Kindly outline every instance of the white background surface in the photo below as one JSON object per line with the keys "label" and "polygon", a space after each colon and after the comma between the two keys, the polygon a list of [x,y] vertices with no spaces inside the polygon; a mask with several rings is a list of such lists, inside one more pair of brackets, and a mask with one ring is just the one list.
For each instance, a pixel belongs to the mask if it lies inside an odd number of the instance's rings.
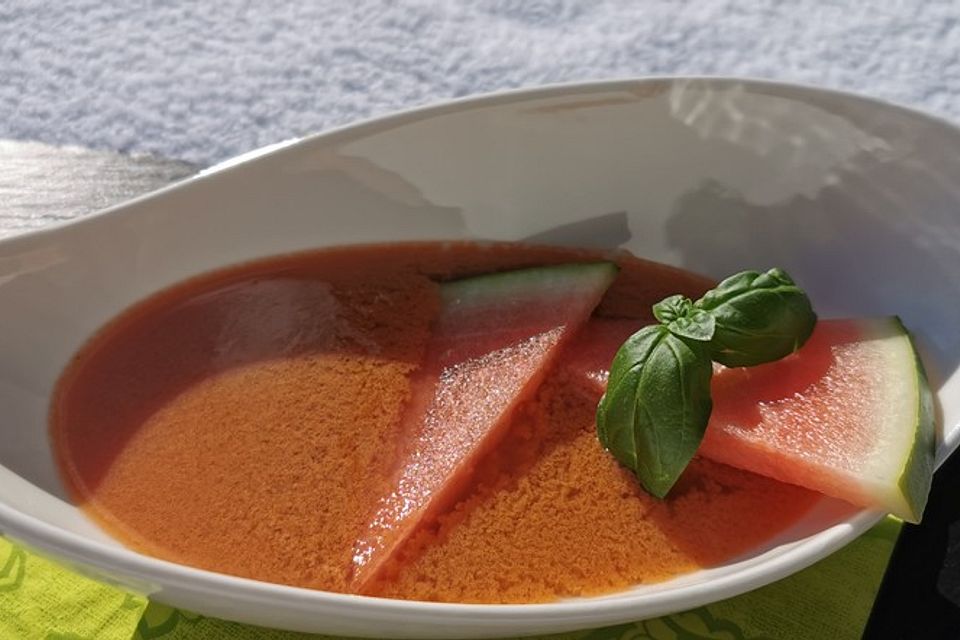
{"label": "white background surface", "polygon": [[272,2],[131,2],[6,0],[0,3],[0,137],[158,154],[201,163],[213,162],[266,144],[410,106],[497,89],[559,82],[654,74],[712,74],[758,76],[850,89],[919,107],[950,117],[960,117],[960,3],[951,0],[856,2],[701,0],[589,0],[352,0]]}

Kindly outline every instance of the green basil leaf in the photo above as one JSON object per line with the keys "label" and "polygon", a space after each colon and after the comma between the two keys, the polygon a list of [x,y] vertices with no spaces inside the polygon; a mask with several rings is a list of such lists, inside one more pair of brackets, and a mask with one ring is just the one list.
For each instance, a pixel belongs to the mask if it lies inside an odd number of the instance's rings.
{"label": "green basil leaf", "polygon": [[685,316],[695,310],[692,301],[688,298],[680,294],[676,294],[668,297],[653,305],[652,309],[654,317],[659,321],[665,325]]}
{"label": "green basil leaf", "polygon": [[654,325],[643,329],[628,340],[617,354],[612,364],[607,390],[598,406],[597,425],[600,440],[623,465],[633,470],[646,490],[658,497],[665,497],[697,450],[706,428],[712,408],[710,385],[712,369],[707,343],[681,338],[662,325]]}
{"label": "green basil leaf", "polygon": [[713,315],[705,311],[695,310],[688,315],[677,319],[666,325],[670,332],[679,337],[704,342],[710,342],[715,334],[715,319]]}
{"label": "green basil leaf", "polygon": [[[618,388],[628,389],[636,384],[641,368],[666,331],[664,325],[652,325],[643,328],[628,338],[618,350],[611,364],[607,385],[607,390]],[[628,446],[616,446],[612,444],[613,440],[626,437],[622,431],[623,426],[631,424],[633,419],[633,404],[608,404],[602,398],[598,406],[597,419],[598,436],[602,445],[611,450],[627,451]],[[614,398],[608,392],[604,397]],[[621,402],[624,398],[618,396],[617,400]],[[606,425],[613,425],[609,430]],[[633,464],[625,464],[632,468]]]}
{"label": "green basil leaf", "polygon": [[729,277],[694,303],[695,307],[712,315],[715,321],[715,329],[711,344],[711,358],[726,366],[736,367],[757,365],[779,359],[796,351],[809,338],[816,322],[816,315],[807,296],[793,281],[787,273],[780,269],[771,269],[767,272],[745,271]]}
{"label": "green basil leaf", "polygon": [[681,337],[699,341],[711,341],[715,328],[715,321],[711,314],[696,308],[690,299],[680,294],[676,294],[668,297],[653,305],[652,309],[654,316],[674,334]]}

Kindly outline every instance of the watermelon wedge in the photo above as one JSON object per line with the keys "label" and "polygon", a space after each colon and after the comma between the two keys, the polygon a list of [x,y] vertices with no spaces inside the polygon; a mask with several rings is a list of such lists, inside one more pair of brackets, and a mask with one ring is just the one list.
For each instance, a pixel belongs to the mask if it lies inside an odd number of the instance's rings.
{"label": "watermelon wedge", "polygon": [[612,263],[590,263],[526,269],[454,281],[441,286],[441,308],[420,369],[411,379],[411,397],[402,417],[400,431],[403,440],[391,492],[382,498],[368,527],[355,544],[350,580],[355,592],[367,592],[395,552],[423,520],[442,512],[462,489],[477,461],[494,447],[509,424],[512,411],[534,392],[562,346],[587,320],[618,271]]}
{"label": "watermelon wedge", "polygon": [[[750,368],[726,368],[716,365],[712,384],[713,412],[698,454],[716,461],[821,492],[859,506],[882,509],[910,522],[920,521],[932,479],[935,439],[932,397],[909,334],[897,318],[819,321],[809,341],[795,354],[776,362]],[[566,360],[567,371],[579,376],[599,394],[604,390],[608,366],[619,346],[641,324],[622,320],[593,320],[572,345]]]}

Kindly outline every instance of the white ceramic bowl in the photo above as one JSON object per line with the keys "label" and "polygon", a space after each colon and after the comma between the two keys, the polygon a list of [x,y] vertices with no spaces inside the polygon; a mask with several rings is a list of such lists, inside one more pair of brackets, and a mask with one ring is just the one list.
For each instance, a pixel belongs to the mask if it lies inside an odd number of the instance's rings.
{"label": "white ceramic bowl", "polygon": [[198,570],[131,552],[104,534],[66,500],[51,458],[45,420],[51,388],[69,357],[96,328],[134,301],[190,275],[257,257],[338,244],[431,239],[496,239],[626,248],[641,256],[718,276],[746,267],[784,266],[807,288],[822,316],[899,314],[919,338],[939,401],[943,425],[938,462],[958,444],[960,408],[960,135],[955,127],[922,114],[856,96],[796,86],[726,79],[653,79],[553,87],[464,100],[383,118],[298,141],[70,224],[0,242],[0,529],[92,575],[135,589],[165,603],[228,619],[297,630],[376,636],[473,637],[546,632],[618,623],[681,610],[750,590],[803,568],[849,542],[880,517],[824,499],[802,522],[769,544],[723,566],[608,596],[538,605],[490,606],[393,601],[297,589]]}

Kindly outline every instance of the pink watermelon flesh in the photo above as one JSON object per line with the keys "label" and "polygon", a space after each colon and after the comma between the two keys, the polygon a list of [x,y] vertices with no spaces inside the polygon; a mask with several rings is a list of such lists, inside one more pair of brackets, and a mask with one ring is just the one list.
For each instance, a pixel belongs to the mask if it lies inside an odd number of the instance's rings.
{"label": "pink watermelon flesh", "polygon": [[382,497],[366,531],[355,544],[351,571],[354,590],[363,593],[374,583],[390,559],[421,522],[442,512],[459,495],[477,461],[495,446],[509,424],[512,411],[535,391],[560,348],[586,321],[615,276],[616,266],[606,263],[535,268],[477,277],[441,285],[442,305],[421,367],[411,380],[411,398],[401,420],[400,432],[402,440],[392,492]]}
{"label": "pink watermelon flesh", "polygon": [[[779,361],[751,368],[725,368],[716,364],[712,384],[713,412],[698,454],[726,464],[814,490],[861,506],[883,509],[911,521],[919,521],[929,488],[933,451],[933,425],[922,372],[906,332],[895,317],[869,320],[820,320],[811,338],[798,352]],[[635,321],[598,319],[591,321],[569,348],[565,360],[567,372],[580,377],[598,394],[604,392],[609,364],[621,343],[642,325]]]}

